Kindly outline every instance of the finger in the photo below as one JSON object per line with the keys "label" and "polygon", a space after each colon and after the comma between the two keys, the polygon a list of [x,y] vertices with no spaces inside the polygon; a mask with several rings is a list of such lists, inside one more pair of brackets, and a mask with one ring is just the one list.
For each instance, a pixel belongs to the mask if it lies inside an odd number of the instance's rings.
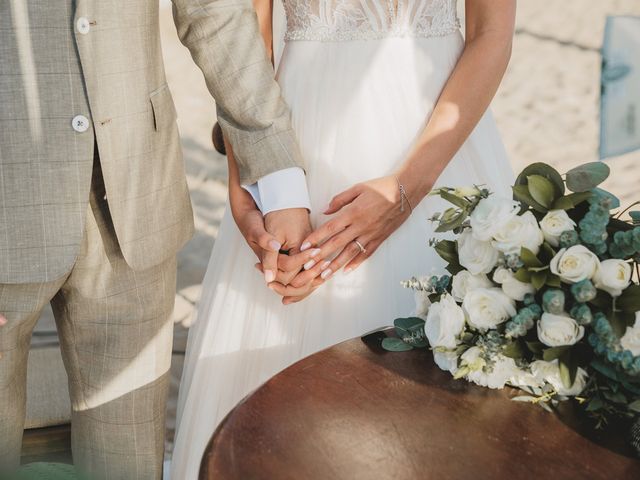
{"label": "finger", "polygon": [[305,251],[314,245],[319,245],[324,240],[336,235],[346,229],[351,223],[351,217],[347,214],[342,214],[326,222],[320,227],[309,235],[302,244],[300,250]]}
{"label": "finger", "polygon": [[326,210],[323,212],[325,215],[329,215],[335,213],[345,206],[352,202],[360,193],[360,189],[358,185],[356,185],[335,196],[330,202]]}
{"label": "finger", "polygon": [[[325,272],[329,270],[328,274],[323,272],[324,278],[326,280],[336,272],[338,271],[350,261],[362,253],[363,253],[359,246],[353,241],[346,245],[342,251],[331,263]],[[363,246],[367,244],[364,239],[358,239]]]}
{"label": "finger", "polygon": [[283,297],[290,296],[299,296],[307,294],[311,290],[311,285],[310,283],[301,287],[294,287],[290,285],[286,286],[278,282],[273,282],[269,284],[269,288],[279,295]]}
{"label": "finger", "polygon": [[320,246],[321,251],[317,258],[327,259],[331,258],[341,251],[350,243],[360,236],[360,231],[355,226],[351,226],[342,232],[330,238]]}
{"label": "finger", "polygon": [[322,251],[318,248],[314,248],[289,256],[281,255],[278,260],[278,266],[280,270],[287,272],[298,272],[302,269],[309,270],[316,264],[316,260],[314,260]]}
{"label": "finger", "polygon": [[353,271],[374,254],[382,242],[374,240],[369,242],[366,246],[366,252],[362,252],[350,261],[344,268],[345,275]]}
{"label": "finger", "polygon": [[308,270],[302,271],[293,279],[290,281],[290,285],[296,287],[300,287],[307,284],[313,282],[315,278],[320,278],[323,272],[328,268],[331,263],[331,260],[321,260],[323,261],[318,261],[314,267]]}
{"label": "finger", "polygon": [[314,280],[308,293],[300,296],[288,296],[283,298],[282,303],[285,305],[287,305],[300,302],[312,294],[318,287],[324,283],[324,281],[318,278],[319,279]]}

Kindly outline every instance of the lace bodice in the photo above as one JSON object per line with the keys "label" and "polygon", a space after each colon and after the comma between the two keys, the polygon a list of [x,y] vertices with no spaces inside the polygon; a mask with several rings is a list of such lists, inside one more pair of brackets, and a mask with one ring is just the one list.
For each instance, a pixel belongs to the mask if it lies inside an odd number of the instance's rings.
{"label": "lace bodice", "polygon": [[451,34],[460,27],[456,11],[456,0],[283,0],[287,21],[286,41],[300,40],[329,41],[365,40],[396,36],[430,37]]}

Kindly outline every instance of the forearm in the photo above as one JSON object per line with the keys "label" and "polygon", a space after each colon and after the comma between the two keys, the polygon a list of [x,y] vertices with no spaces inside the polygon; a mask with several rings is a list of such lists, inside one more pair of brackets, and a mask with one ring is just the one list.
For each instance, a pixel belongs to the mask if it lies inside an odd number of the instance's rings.
{"label": "forearm", "polygon": [[507,31],[494,31],[490,30],[479,34],[466,44],[458,62],[446,84],[426,126],[407,159],[396,173],[400,181],[405,187],[412,205],[416,205],[427,195],[442,172],[479,122],[489,106],[498,88],[507,66],[511,52],[511,34]]}
{"label": "forearm", "polygon": [[295,166],[303,166],[302,156],[291,125],[290,113],[274,77],[273,67],[261,38],[254,8],[249,0],[174,0],[174,18],[181,41],[188,47],[195,62],[203,72],[209,90],[217,102],[219,122],[229,142],[233,145],[242,183],[249,184],[270,173]]}

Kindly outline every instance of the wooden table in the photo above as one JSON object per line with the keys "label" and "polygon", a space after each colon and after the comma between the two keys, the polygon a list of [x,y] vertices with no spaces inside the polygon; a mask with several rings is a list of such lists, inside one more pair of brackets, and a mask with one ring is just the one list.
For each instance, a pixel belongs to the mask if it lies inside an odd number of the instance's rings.
{"label": "wooden table", "polygon": [[379,335],[363,340],[354,339],[304,359],[273,378],[232,411],[215,433],[203,457],[200,479],[284,480],[349,479],[529,479],[640,479],[640,464],[622,442],[609,435],[593,436],[575,420],[548,413],[533,405],[511,401],[512,390],[493,391],[456,380],[435,366],[430,352],[424,350],[401,353],[382,352]]}

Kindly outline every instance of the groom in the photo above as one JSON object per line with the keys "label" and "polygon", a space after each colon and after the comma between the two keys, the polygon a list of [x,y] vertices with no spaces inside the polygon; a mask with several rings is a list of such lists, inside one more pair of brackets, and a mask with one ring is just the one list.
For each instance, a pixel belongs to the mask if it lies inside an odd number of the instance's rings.
{"label": "groom", "polygon": [[[25,413],[26,370],[31,333],[43,307],[50,301],[55,313],[72,402],[72,445],[75,464],[98,478],[136,480],[159,479],[162,471],[164,415],[172,340],[171,314],[175,292],[176,253],[192,235],[193,221],[176,122],[176,112],[165,78],[159,37],[158,0],[3,0],[0,8],[0,325],[0,382],[0,470],[14,468],[19,460]],[[280,246],[297,245],[310,232],[307,208],[307,200],[266,199],[275,182],[304,182],[299,150],[290,125],[289,112],[280,95],[249,0],[174,0],[174,16],[179,35],[203,73],[210,91],[217,101],[219,121],[235,152],[244,185],[257,185],[269,231],[260,236],[266,280],[272,280]]]}

